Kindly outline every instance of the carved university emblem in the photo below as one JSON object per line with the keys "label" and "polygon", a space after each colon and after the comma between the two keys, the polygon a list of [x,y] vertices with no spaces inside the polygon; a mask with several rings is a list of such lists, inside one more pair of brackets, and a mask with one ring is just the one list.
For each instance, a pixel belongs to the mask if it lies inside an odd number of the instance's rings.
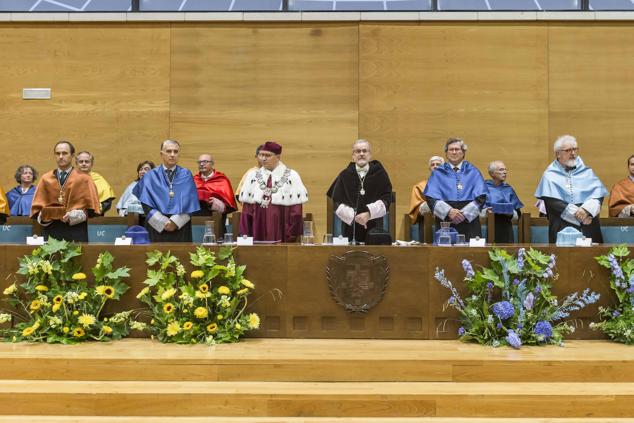
{"label": "carved university emblem", "polygon": [[389,268],[386,257],[380,256],[374,256],[367,252],[361,251],[348,251],[342,256],[331,255],[326,270],[326,276],[330,292],[335,302],[343,307],[348,311],[355,313],[368,311],[381,301],[389,280]]}

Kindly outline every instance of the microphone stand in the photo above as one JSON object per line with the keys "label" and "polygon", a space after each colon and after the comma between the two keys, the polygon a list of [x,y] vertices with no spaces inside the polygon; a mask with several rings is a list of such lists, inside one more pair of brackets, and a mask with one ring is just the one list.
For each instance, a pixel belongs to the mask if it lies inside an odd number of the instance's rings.
{"label": "microphone stand", "polygon": [[360,193],[360,190],[357,190],[355,206],[354,211],[354,217],[352,224],[353,224],[352,239],[351,245],[359,245],[359,244],[356,240],[356,226],[358,223],[356,222],[356,218],[358,209]]}

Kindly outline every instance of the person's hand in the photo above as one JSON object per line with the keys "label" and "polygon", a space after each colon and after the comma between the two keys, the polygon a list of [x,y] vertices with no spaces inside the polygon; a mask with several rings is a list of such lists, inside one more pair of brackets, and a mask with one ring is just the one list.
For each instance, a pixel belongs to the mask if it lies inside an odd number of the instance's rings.
{"label": "person's hand", "polygon": [[593,217],[589,216],[581,222],[583,223],[581,224],[586,225],[590,225],[592,222],[592,218]]}
{"label": "person's hand", "polygon": [[355,216],[355,221],[365,228],[367,228],[367,223],[370,219],[370,213],[368,212],[363,212],[365,213],[361,213]]}
{"label": "person's hand", "polygon": [[582,208],[580,206],[575,214],[575,216],[578,221],[583,223],[589,216],[589,214]]}
{"label": "person's hand", "polygon": [[62,222],[67,223],[70,219],[70,212],[66,212],[62,218],[61,219]]}
{"label": "person's hand", "polygon": [[178,228],[178,227],[173,221],[169,220],[167,224],[165,225],[164,230],[170,232],[176,231]]}
{"label": "person's hand", "polygon": [[214,211],[216,211],[222,214],[225,211],[226,207],[224,203],[225,202],[223,202],[217,198],[213,197],[211,197],[208,201],[209,208]]}
{"label": "person's hand", "polygon": [[466,219],[465,218],[461,211],[457,209],[453,208],[449,211],[449,212],[447,216],[454,224],[458,224],[464,221]]}

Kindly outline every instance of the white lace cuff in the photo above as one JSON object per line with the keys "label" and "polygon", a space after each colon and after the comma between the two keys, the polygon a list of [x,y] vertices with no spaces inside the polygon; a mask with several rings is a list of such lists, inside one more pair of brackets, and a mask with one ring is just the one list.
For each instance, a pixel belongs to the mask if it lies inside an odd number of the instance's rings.
{"label": "white lace cuff", "polygon": [[173,215],[168,219],[175,223],[178,228],[181,229],[190,219],[190,215],[188,214],[182,213],[184,214],[177,214]]}
{"label": "white lace cuff", "polygon": [[633,205],[626,205],[621,211],[617,217],[620,218],[627,218],[631,216],[631,212]]}
{"label": "white lace cuff", "polygon": [[378,200],[373,203],[367,204],[367,207],[369,211],[370,215],[370,219],[375,219],[380,218],[386,215],[387,213],[384,201]]}
{"label": "white lace cuff", "polygon": [[424,215],[426,213],[431,213],[431,211],[427,202],[423,202],[419,207],[418,210],[420,215]]}
{"label": "white lace cuff", "polygon": [[348,225],[351,225],[353,221],[355,216],[354,209],[351,207],[344,205],[345,204],[340,204],[335,213],[339,218],[341,220]]}
{"label": "white lace cuff", "polygon": [[68,212],[68,219],[69,217],[68,225],[73,226],[83,222],[87,220],[87,216],[85,212],[83,210],[79,209],[75,209]]}
{"label": "white lace cuff", "polygon": [[566,221],[579,227],[580,223],[578,220],[575,215],[579,208],[579,207],[571,203],[564,209],[564,210],[561,214],[561,218]]}
{"label": "white lace cuff", "polygon": [[476,202],[472,201],[465,206],[461,209],[462,214],[463,214],[468,222],[471,222],[480,216],[480,208]]}
{"label": "white lace cuff", "polygon": [[164,215],[160,212],[155,209],[149,218],[148,222],[157,232],[161,233],[170,219],[169,219]]}
{"label": "white lace cuff", "polygon": [[594,217],[598,215],[600,211],[601,205],[600,201],[596,199],[588,199],[581,205],[581,209],[582,208],[588,212],[592,217]]}
{"label": "white lace cuff", "polygon": [[441,220],[445,219],[452,207],[450,205],[443,201],[440,200],[435,203],[434,208],[434,215],[441,219]]}

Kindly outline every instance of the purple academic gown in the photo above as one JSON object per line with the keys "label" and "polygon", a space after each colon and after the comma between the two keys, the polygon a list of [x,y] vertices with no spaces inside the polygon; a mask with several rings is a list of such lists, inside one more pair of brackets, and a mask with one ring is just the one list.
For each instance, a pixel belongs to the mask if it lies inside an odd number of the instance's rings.
{"label": "purple academic gown", "polygon": [[[265,209],[258,204],[243,203],[243,207],[240,222],[240,235],[245,234],[253,237],[255,241],[294,242],[303,234],[303,219],[302,204],[287,206],[270,204]],[[272,179],[270,176],[266,184],[270,188],[272,185]]]}

